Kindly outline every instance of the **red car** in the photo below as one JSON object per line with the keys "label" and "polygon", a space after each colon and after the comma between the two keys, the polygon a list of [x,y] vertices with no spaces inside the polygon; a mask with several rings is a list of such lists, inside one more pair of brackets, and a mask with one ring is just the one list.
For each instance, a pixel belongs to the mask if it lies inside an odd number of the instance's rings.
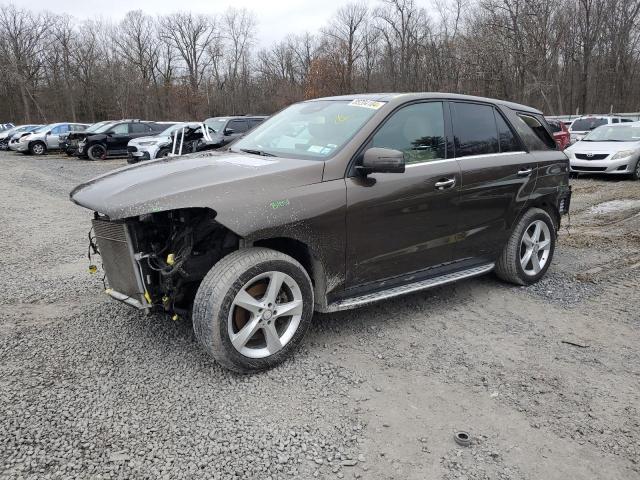
{"label": "red car", "polygon": [[570,145],[570,134],[568,129],[566,125],[561,121],[553,119],[547,119],[547,121],[550,126],[555,140],[560,150],[564,150],[566,148]]}

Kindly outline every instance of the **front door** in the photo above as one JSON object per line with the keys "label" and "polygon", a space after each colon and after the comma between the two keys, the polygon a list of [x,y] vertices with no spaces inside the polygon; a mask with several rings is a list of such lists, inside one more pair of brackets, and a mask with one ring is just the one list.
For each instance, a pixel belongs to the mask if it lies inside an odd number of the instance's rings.
{"label": "front door", "polygon": [[116,154],[126,152],[126,148],[129,140],[130,140],[130,129],[132,124],[128,123],[121,123],[114,126],[111,130],[111,134],[108,136],[107,141],[108,155]]}
{"label": "front door", "polygon": [[407,105],[392,113],[364,148],[383,147],[404,151],[408,163],[404,173],[375,173],[364,177],[356,175],[347,178],[347,288],[378,282],[400,280],[408,274],[426,275],[425,270],[442,265],[452,260],[457,228],[459,187],[461,178],[458,163],[454,158],[447,158],[447,131],[443,103],[435,101]]}
{"label": "front door", "polygon": [[246,119],[231,119],[227,124],[224,130],[223,134],[223,138],[222,145],[225,145],[231,142],[237,138],[243,135],[249,130],[249,125]]}

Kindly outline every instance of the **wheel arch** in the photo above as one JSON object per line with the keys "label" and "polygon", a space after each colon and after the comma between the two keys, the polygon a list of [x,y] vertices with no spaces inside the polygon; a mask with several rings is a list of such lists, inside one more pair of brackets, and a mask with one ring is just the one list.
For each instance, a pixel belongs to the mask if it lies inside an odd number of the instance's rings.
{"label": "wheel arch", "polygon": [[290,237],[281,236],[277,237],[267,238],[257,240],[252,242],[252,246],[269,248],[290,256],[300,263],[304,267],[312,281],[315,301],[322,304],[326,304],[326,280],[324,267],[322,263],[314,253],[313,248],[301,240]]}

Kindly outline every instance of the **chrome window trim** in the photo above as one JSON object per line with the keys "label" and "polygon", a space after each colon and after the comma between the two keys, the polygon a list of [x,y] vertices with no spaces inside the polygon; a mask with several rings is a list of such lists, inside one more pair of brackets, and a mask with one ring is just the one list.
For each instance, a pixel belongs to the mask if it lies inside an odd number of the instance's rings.
{"label": "chrome window trim", "polygon": [[405,168],[410,168],[412,167],[430,164],[447,162],[460,160],[463,159],[468,159],[485,158],[521,154],[526,154],[529,152],[523,151],[516,151],[512,152],[505,152],[486,154],[474,155],[444,159],[435,160],[419,162],[415,163],[407,164]]}

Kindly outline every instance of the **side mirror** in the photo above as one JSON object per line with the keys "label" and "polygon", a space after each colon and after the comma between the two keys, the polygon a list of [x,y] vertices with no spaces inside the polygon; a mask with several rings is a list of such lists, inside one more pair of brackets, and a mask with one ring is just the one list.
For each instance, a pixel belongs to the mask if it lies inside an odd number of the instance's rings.
{"label": "side mirror", "polygon": [[230,128],[225,128],[224,130],[224,134],[227,135],[233,134],[234,132],[234,130]]}
{"label": "side mirror", "polygon": [[357,167],[359,171],[365,175],[371,173],[405,173],[405,154],[400,151],[386,148],[374,147],[365,151],[363,156],[362,165]]}

